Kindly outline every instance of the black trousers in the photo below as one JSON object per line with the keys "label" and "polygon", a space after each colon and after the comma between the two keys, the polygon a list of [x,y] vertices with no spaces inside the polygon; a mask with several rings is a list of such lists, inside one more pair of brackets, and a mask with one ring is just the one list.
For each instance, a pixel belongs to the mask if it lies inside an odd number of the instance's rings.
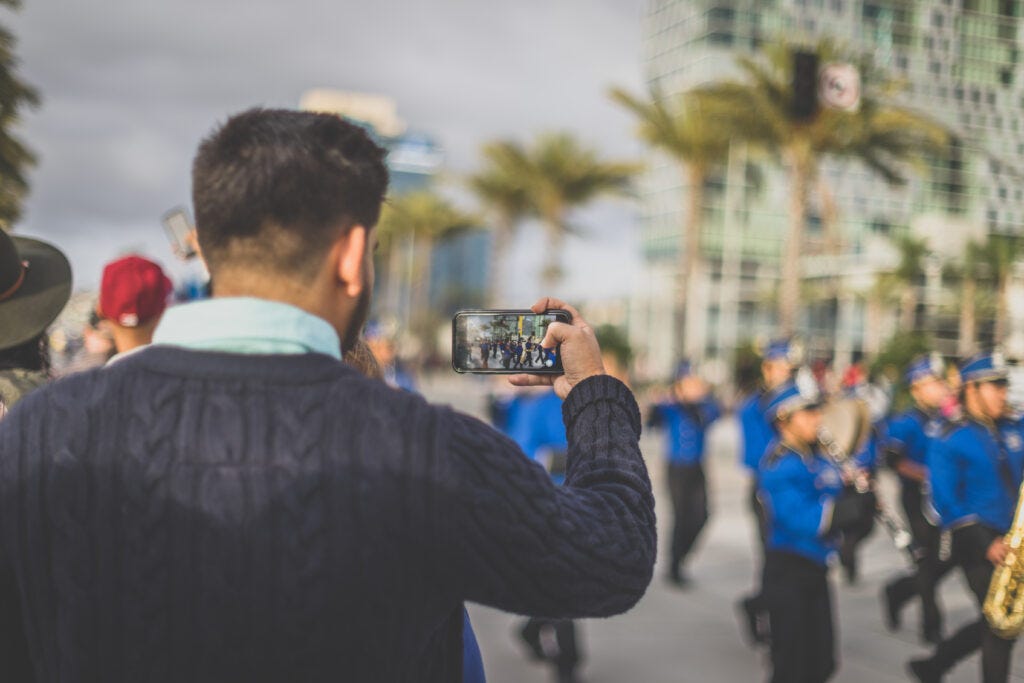
{"label": "black trousers", "polygon": [[674,524],[671,544],[670,573],[676,576],[703,529],[709,516],[705,474],[702,465],[698,463],[693,465],[673,464],[668,465],[668,485],[674,513]]}
{"label": "black trousers", "polygon": [[[759,483],[757,477],[751,477],[750,486],[748,494],[748,505],[754,517],[759,539],[759,559],[761,566],[761,570],[759,578],[763,584],[765,554],[767,535],[767,514],[765,508],[758,495]],[[767,606],[764,598],[763,587],[755,587],[755,591],[742,600],[743,607],[749,618],[755,619],[767,612]]]}
{"label": "black trousers", "polygon": [[763,594],[769,613],[771,636],[772,683],[825,683],[836,671],[835,648],[830,589],[827,580],[827,568],[803,557],[788,552],[770,551],[766,555],[763,583]]}
{"label": "black trousers", "polygon": [[554,629],[558,651],[551,659],[561,674],[572,674],[580,661],[580,653],[577,642],[575,623],[571,620],[558,620],[538,618],[530,618],[523,629],[523,637],[532,642],[539,642],[542,630],[549,627]]}
{"label": "black trousers", "polygon": [[[1012,648],[1015,641],[1002,639],[991,631],[983,615],[978,620],[963,627],[952,636],[940,643],[932,657],[933,662],[944,671],[948,671],[959,661],[972,653],[980,647],[982,655],[982,683],[1004,683],[1008,680]],[[975,596],[980,608],[985,599],[994,569],[991,563],[985,558],[966,554],[954,544],[954,556],[961,569],[971,591]]]}
{"label": "black trousers", "polygon": [[920,485],[915,482],[901,480],[901,501],[917,552],[917,563],[914,573],[905,575],[889,583],[887,589],[898,610],[916,596],[920,596],[922,607],[922,630],[940,632],[942,623],[942,615],[936,597],[936,589],[939,582],[956,565],[951,557],[944,561],[940,558],[941,530],[929,522],[923,511],[925,496]]}

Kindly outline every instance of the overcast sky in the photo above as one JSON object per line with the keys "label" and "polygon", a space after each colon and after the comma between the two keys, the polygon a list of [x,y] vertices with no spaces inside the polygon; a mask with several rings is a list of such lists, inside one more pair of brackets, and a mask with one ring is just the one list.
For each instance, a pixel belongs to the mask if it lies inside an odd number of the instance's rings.
{"label": "overcast sky", "polygon": [[[141,250],[167,263],[170,259],[158,218],[171,206],[189,202],[189,164],[199,139],[228,114],[255,105],[296,106],[303,91],[318,86],[388,94],[397,100],[400,115],[414,128],[433,133],[447,150],[448,168],[456,173],[473,170],[480,142],[499,137],[528,138],[539,130],[570,129],[611,157],[639,158],[629,118],[605,97],[610,84],[641,90],[640,35],[643,0],[293,0],[26,0],[19,15],[1,14],[18,36],[23,76],[43,93],[43,107],[27,115],[22,135],[41,158],[31,177],[32,191],[19,232],[54,240],[72,256],[78,287],[95,286],[102,263],[129,249]],[[604,204],[578,217],[592,232],[589,241],[571,241],[565,257],[570,273],[566,296],[609,296],[626,288],[638,269],[634,207]],[[515,264],[528,270],[540,259],[528,257],[538,242],[526,235],[516,247]]]}

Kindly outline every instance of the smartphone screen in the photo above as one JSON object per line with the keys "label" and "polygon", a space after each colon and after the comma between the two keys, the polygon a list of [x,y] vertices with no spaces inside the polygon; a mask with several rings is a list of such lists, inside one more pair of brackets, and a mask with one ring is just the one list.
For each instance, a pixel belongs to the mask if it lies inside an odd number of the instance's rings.
{"label": "smartphone screen", "polygon": [[546,348],[541,344],[552,321],[571,322],[570,313],[560,310],[554,310],[539,314],[528,311],[463,311],[456,314],[453,321],[452,365],[456,372],[491,374],[562,374],[563,370],[558,347]]}
{"label": "smartphone screen", "polygon": [[194,229],[185,210],[179,207],[167,212],[162,219],[162,223],[171,245],[173,251],[178,258],[185,260],[195,257],[197,254],[193,246],[191,238]]}

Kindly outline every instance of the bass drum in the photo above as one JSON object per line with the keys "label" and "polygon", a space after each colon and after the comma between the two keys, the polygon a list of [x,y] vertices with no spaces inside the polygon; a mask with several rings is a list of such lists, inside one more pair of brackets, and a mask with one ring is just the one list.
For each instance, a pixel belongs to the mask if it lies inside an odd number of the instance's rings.
{"label": "bass drum", "polygon": [[819,433],[822,444],[833,458],[843,464],[862,451],[870,438],[872,427],[870,409],[864,401],[857,398],[841,398],[827,402],[822,409],[822,423]]}

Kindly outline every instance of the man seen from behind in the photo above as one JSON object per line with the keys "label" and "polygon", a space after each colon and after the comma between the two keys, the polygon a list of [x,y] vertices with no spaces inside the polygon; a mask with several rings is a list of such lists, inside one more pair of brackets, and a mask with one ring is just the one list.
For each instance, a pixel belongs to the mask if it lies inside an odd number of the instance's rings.
{"label": "man seen from behind", "polygon": [[559,487],[510,440],[475,419],[368,378],[341,362],[341,354],[355,344],[370,305],[376,225],[388,182],[383,152],[362,129],[331,115],[256,108],[233,117],[202,142],[193,167],[193,197],[199,241],[213,281],[213,298],[168,309],[155,333],[154,344],[99,370],[70,377],[29,395],[0,424],[0,541],[17,581],[0,587],[0,601],[21,601],[26,610],[25,629],[37,681],[124,682],[133,681],[459,681],[462,667],[463,602],[472,601],[514,612],[562,618],[609,616],[631,608],[651,579],[656,546],[652,491],[638,444],[641,416],[627,387],[604,374],[595,334],[571,307],[551,298],[539,301],[533,310],[561,308],[572,313],[572,323],[550,325],[547,342],[561,344],[564,376],[514,376],[514,384],[549,383],[563,400],[569,450],[565,486]]}

